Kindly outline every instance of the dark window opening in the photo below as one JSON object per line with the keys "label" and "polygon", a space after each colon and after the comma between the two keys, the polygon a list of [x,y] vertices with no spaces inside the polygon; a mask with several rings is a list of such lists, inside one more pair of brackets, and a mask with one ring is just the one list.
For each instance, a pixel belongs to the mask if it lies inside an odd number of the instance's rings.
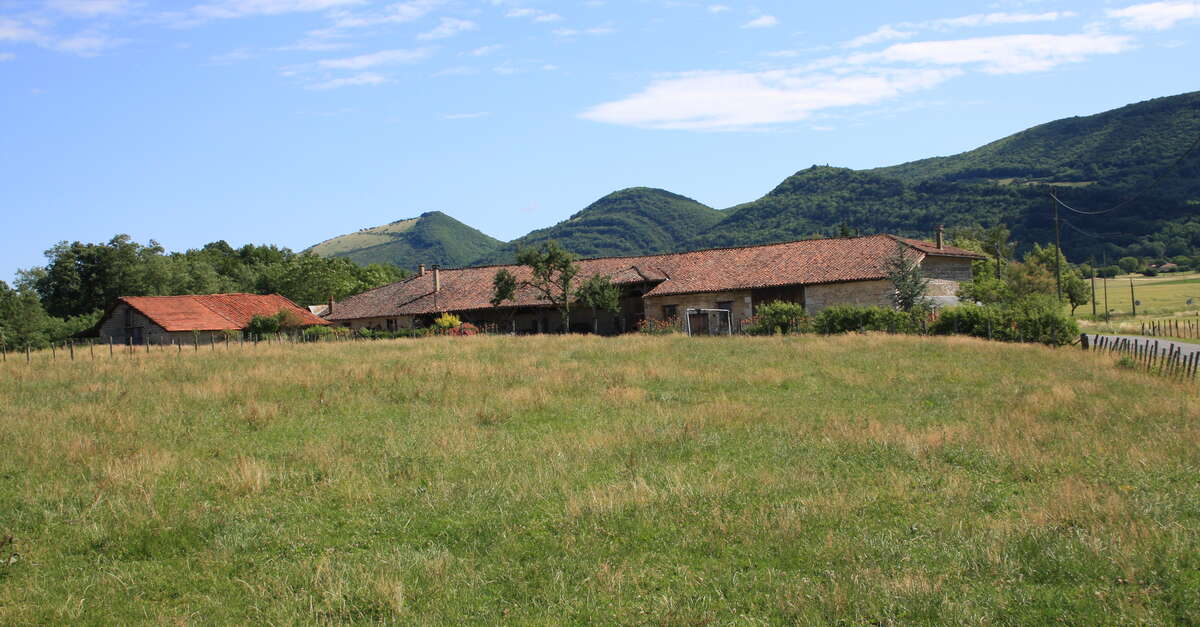
{"label": "dark window opening", "polygon": [[678,305],[663,305],[663,313],[664,319],[669,319],[674,318],[678,316]]}

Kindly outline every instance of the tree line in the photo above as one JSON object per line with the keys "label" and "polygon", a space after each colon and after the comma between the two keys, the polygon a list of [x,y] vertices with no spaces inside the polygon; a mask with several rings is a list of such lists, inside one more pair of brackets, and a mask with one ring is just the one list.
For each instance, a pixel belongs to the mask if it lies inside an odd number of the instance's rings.
{"label": "tree line", "polygon": [[406,278],[407,271],[385,263],[360,266],[345,258],[324,258],[272,245],[246,245],[236,249],[223,240],[210,243],[198,249],[169,253],[155,240],[143,245],[122,234],[104,243],[61,242],[46,251],[46,265],[18,271],[14,286],[0,280],[0,341],[4,346],[41,348],[93,327],[105,309],[122,296],[156,296],[242,292],[263,294],[278,293],[302,306],[336,300]]}

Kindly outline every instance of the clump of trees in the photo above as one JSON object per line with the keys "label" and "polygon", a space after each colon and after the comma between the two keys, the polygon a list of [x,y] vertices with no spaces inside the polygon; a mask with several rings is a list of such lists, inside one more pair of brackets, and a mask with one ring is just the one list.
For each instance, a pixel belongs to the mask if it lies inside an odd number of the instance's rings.
{"label": "clump of trees", "polygon": [[212,242],[198,249],[169,253],[154,240],[144,246],[126,235],[118,235],[105,243],[61,242],[46,251],[46,265],[19,271],[15,287],[0,282],[0,342],[7,346],[41,348],[94,326],[104,309],[121,296],[144,296],[241,292],[252,293],[278,293],[302,305],[341,298],[402,279],[408,273],[394,266],[377,264],[359,267],[346,258],[324,258],[270,245],[247,245],[235,249],[224,241]]}
{"label": "clump of trees", "polygon": [[620,290],[609,278],[601,275],[594,275],[581,282],[575,281],[579,274],[578,257],[561,247],[554,241],[549,241],[537,246],[519,250],[517,254],[517,264],[529,268],[530,278],[521,282],[507,269],[499,269],[493,279],[493,294],[491,305],[498,307],[507,302],[516,302],[517,291],[526,287],[535,291],[540,298],[556,308],[561,316],[561,328],[565,333],[570,327],[570,315],[573,305],[578,303],[591,308],[594,315],[601,310],[619,312]]}

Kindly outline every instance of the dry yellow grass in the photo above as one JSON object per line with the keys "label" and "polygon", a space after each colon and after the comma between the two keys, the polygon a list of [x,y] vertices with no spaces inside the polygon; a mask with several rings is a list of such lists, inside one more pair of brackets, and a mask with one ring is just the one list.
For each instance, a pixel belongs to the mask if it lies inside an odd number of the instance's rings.
{"label": "dry yellow grass", "polygon": [[0,534],[15,535],[20,561],[0,567],[0,624],[28,623],[657,622],[885,623],[1200,622],[1200,508],[1200,397],[1194,387],[1115,368],[1111,356],[963,339],[869,336],[819,338],[489,337],[128,354],[73,362],[41,355],[0,365]]}

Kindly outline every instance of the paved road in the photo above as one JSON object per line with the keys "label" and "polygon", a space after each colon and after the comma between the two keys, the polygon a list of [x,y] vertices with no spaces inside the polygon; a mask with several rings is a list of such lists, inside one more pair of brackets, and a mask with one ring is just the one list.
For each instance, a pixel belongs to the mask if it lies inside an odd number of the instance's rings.
{"label": "paved road", "polygon": [[1142,344],[1149,342],[1151,346],[1158,341],[1159,350],[1162,351],[1173,345],[1180,348],[1181,357],[1187,357],[1196,352],[1200,352],[1200,344],[1187,343],[1179,342],[1152,337],[1128,335],[1088,334],[1090,344],[1094,346],[1098,338],[1105,337],[1115,340],[1118,339],[1127,339]]}

